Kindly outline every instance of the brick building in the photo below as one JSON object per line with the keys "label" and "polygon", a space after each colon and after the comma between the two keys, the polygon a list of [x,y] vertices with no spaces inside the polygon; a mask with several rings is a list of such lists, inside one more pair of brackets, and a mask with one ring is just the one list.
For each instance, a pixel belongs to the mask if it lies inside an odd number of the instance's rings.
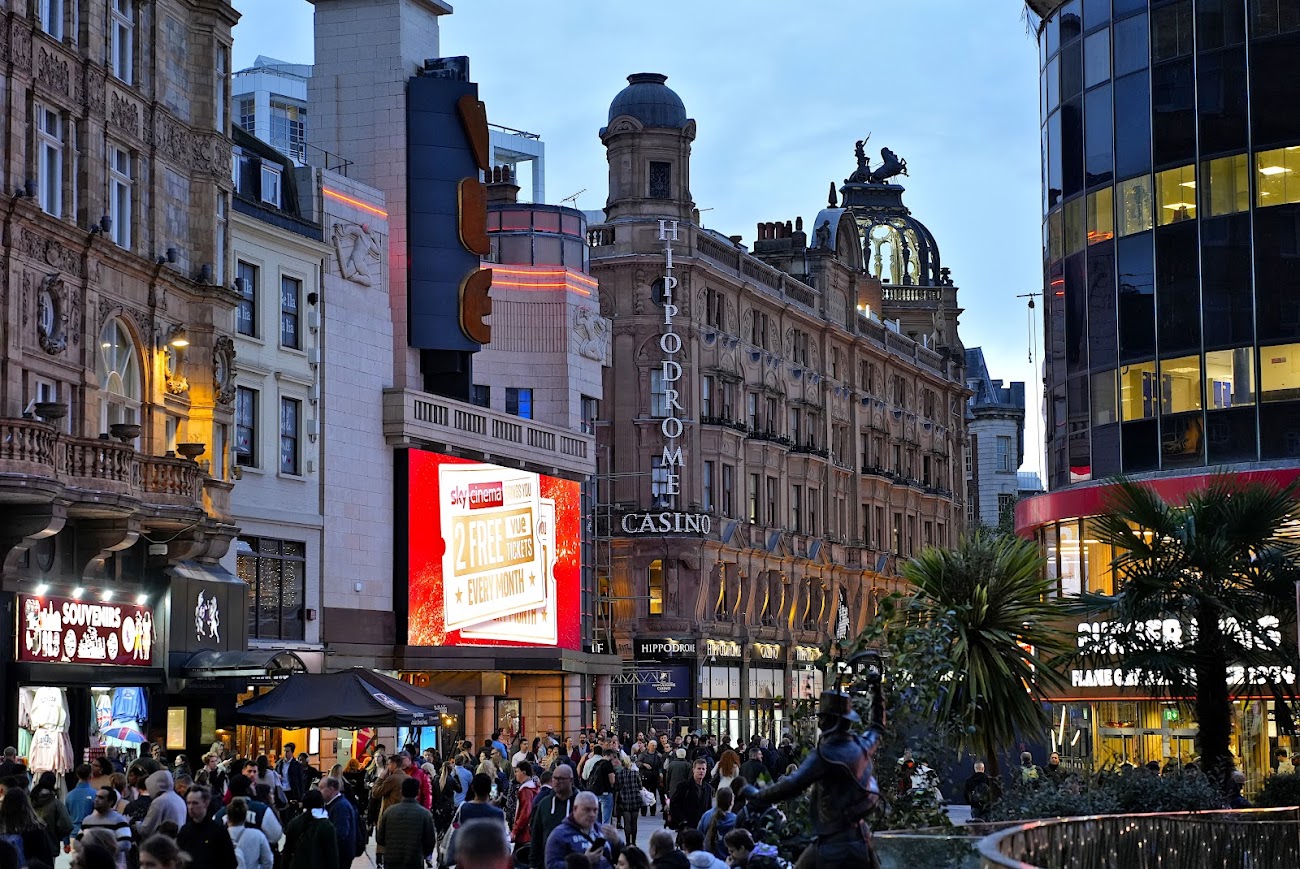
{"label": "brick building", "polygon": [[890,161],[872,174],[860,143],[857,168],[813,220],[811,238],[801,220],[759,224],[753,248],[701,226],[690,194],[690,156],[697,125],[661,75],[637,74],[614,100],[600,137],[608,152],[609,190],[604,223],[591,227],[592,273],[600,282],[600,311],[613,322],[612,354],[597,429],[599,474],[597,574],[603,601],[597,636],[625,661],[617,705],[621,729],[703,727],[737,737],[778,731],[796,699],[814,698],[822,686],[811,666],[833,636],[853,635],[867,622],[880,595],[897,586],[896,559],[954,540],[963,525],[960,492],[965,434],[964,354],[957,333],[956,293],[932,236],[901,204],[902,187],[888,182]]}

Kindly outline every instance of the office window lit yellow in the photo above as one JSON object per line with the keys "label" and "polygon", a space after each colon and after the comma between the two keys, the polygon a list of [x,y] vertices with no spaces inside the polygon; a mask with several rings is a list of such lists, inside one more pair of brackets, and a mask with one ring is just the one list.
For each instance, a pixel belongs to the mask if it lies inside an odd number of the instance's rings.
{"label": "office window lit yellow", "polygon": [[1272,206],[1300,201],[1300,145],[1256,153],[1255,157],[1256,179],[1256,206],[1261,207]]}
{"label": "office window lit yellow", "polygon": [[1114,219],[1113,188],[1105,187],[1088,195],[1086,205],[1087,235],[1087,243],[1091,245],[1114,238]]}
{"label": "office window lit yellow", "polygon": [[1114,593],[1114,578],[1112,568],[1114,549],[1109,545],[1101,542],[1099,529],[1093,519],[1084,519],[1084,534],[1082,542],[1085,569],[1084,586],[1085,591],[1108,595]]}
{"label": "office window lit yellow", "polygon": [[647,568],[649,615],[662,615],[664,611],[664,589],[663,582],[662,559],[654,559]]}
{"label": "office window lit yellow", "polygon": [[1207,161],[1201,164],[1201,179],[1200,202],[1204,218],[1247,211],[1249,205],[1249,179],[1247,155],[1241,154]]}
{"label": "office window lit yellow", "polygon": [[1118,233],[1121,237],[1152,229],[1153,224],[1152,210],[1153,204],[1151,175],[1144,175],[1121,182],[1118,186],[1117,209],[1117,219],[1116,224]]}
{"label": "office window lit yellow", "polygon": [[1265,402],[1288,400],[1300,398],[1300,344],[1289,344],[1260,347],[1260,401]]}
{"label": "office window lit yellow", "polygon": [[1158,206],[1156,210],[1158,225],[1166,225],[1195,218],[1196,214],[1196,190],[1195,169],[1193,164],[1164,171],[1156,174],[1156,198]]}
{"label": "office window lit yellow", "polygon": [[1120,367],[1120,407],[1122,420],[1127,421],[1155,418],[1158,402],[1155,364],[1152,359],[1147,361]]}
{"label": "office window lit yellow", "polygon": [[1064,221],[1065,251],[1067,256],[1083,249],[1085,245],[1084,219],[1085,201],[1083,197],[1079,197],[1064,203]]}
{"label": "office window lit yellow", "polygon": [[1206,405],[1208,409],[1218,409],[1253,404],[1255,400],[1253,353],[1251,348],[1239,348],[1231,350],[1213,351],[1205,354]]}
{"label": "office window lit yellow", "polygon": [[1161,360],[1160,368],[1162,413],[1180,413],[1200,410],[1202,406],[1200,355],[1195,355]]}
{"label": "office window lit yellow", "polygon": [[1048,215],[1048,240],[1049,262],[1059,261],[1064,255],[1063,226],[1063,211],[1059,209]]}

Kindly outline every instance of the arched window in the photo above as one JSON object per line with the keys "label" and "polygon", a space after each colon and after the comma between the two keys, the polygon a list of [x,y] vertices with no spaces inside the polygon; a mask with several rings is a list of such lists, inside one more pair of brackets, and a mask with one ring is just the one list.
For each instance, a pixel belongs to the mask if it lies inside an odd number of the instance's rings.
{"label": "arched window", "polygon": [[115,318],[106,323],[100,337],[100,345],[97,360],[97,372],[101,388],[100,411],[101,432],[108,432],[111,425],[117,423],[139,423],[141,398],[143,390],[139,356],[130,333],[120,319]]}

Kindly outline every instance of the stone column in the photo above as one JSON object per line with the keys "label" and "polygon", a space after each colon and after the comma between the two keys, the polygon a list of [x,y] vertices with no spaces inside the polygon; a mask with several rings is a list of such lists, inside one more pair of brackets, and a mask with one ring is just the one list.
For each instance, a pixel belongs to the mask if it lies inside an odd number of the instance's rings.
{"label": "stone column", "polygon": [[599,726],[607,727],[611,726],[612,719],[611,688],[611,681],[609,675],[596,675],[595,680],[595,700],[597,721]]}
{"label": "stone column", "polygon": [[563,677],[563,736],[575,738],[579,729],[583,726],[582,675],[573,673],[566,673]]}
{"label": "stone column", "polygon": [[482,743],[477,731],[476,706],[477,696],[468,694],[464,699],[464,712],[460,719],[461,730],[463,734],[462,739],[468,739],[476,747]]}
{"label": "stone column", "polygon": [[481,745],[484,740],[488,739],[495,728],[495,721],[494,696],[477,696],[477,703],[476,728],[478,735],[475,745]]}

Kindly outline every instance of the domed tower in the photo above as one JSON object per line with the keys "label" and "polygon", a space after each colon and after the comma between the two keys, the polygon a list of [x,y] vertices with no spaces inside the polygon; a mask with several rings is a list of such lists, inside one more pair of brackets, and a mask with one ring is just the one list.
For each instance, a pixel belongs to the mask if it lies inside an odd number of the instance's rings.
{"label": "domed tower", "polygon": [[866,271],[882,282],[883,316],[899,321],[901,331],[948,355],[959,365],[964,365],[964,349],[956,331],[962,309],[957,306],[957,291],[948,268],[941,266],[939,248],[930,230],[912,215],[901,199],[905,188],[893,180],[908,173],[906,163],[888,148],[881,149],[881,164],[872,170],[863,139],[855,144],[857,167],[840,188],[840,208],[850,211],[858,226]]}
{"label": "domed tower", "polygon": [[610,105],[607,124],[598,134],[606,147],[609,170],[609,191],[605,209],[607,222],[628,218],[676,218],[683,221],[691,220],[694,207],[689,185],[689,165],[691,146],[696,134],[696,121],[688,118],[681,98],[665,84],[667,76],[656,73],[637,73],[628,76],[629,85],[617,94]]}

